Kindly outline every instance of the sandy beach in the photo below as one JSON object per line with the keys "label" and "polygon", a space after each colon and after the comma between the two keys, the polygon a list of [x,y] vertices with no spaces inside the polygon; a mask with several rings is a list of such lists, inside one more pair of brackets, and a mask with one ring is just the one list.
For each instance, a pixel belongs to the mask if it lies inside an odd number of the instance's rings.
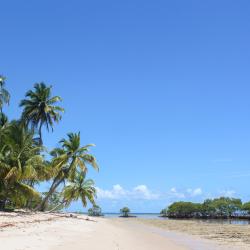
{"label": "sandy beach", "polygon": [[0,92],[0,250],[250,250],[250,153],[250,0],[235,1],[225,0],[165,0],[157,1],[147,0],[69,1],[65,0],[17,1],[1,1],[0,25],[1,29]]}
{"label": "sandy beach", "polygon": [[200,234],[192,235],[193,225],[191,226],[188,234],[182,230],[183,222],[177,222],[178,228],[173,229],[160,227],[151,221],[145,222],[144,220],[122,219],[91,218],[83,215],[57,214],[49,214],[37,213],[33,214],[19,213],[0,213],[0,240],[1,246],[4,246],[4,250],[35,250],[42,249],[46,250],[73,249],[78,250],[82,249],[95,250],[165,250],[203,249],[205,250],[212,249],[227,249],[229,245],[231,249],[250,249],[250,245],[241,243],[234,244],[230,241],[223,241],[223,244],[218,244],[217,241],[205,239]]}

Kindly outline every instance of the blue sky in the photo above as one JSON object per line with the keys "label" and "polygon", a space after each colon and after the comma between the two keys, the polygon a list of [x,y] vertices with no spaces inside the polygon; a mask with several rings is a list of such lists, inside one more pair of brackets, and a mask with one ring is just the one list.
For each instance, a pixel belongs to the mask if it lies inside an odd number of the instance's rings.
{"label": "blue sky", "polygon": [[[209,1],[180,0],[176,1],[74,1],[30,1],[11,1],[1,1],[0,26],[1,30],[0,51],[1,51],[0,72],[8,77],[7,86],[12,95],[11,104],[5,111],[11,118],[17,118],[20,112],[18,104],[26,91],[32,87],[34,83],[42,81],[53,85],[53,93],[62,96],[66,112],[60,124],[55,127],[54,133],[44,132],[44,142],[50,148],[56,146],[58,141],[68,132],[81,131],[82,144],[93,143],[97,145],[93,150],[100,164],[100,174],[89,170],[89,177],[94,178],[99,191],[98,203],[102,206],[104,211],[118,211],[122,205],[129,205],[133,211],[158,211],[170,202],[177,200],[190,200],[199,201],[207,197],[226,195],[240,197],[244,200],[250,200],[249,185],[250,165],[250,76],[249,72],[250,60],[250,1],[213,0]],[[71,209],[80,209],[80,205],[76,204]]]}

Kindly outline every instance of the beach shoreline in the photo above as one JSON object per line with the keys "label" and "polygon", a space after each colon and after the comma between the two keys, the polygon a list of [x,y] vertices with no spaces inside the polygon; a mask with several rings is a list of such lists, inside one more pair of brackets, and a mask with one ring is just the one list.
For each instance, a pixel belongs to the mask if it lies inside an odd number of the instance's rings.
{"label": "beach shoreline", "polygon": [[185,222],[177,222],[178,224],[174,230],[161,225],[157,225],[155,221],[132,218],[127,219],[121,218],[112,219],[91,217],[85,215],[64,213],[22,213],[0,213],[0,244],[5,246],[4,250],[36,250],[40,249],[49,250],[65,250],[70,248],[76,250],[80,249],[97,250],[164,250],[178,250],[191,249],[195,250],[224,249],[228,248],[229,245],[231,249],[250,249],[250,245],[230,244],[230,241],[221,243],[212,239],[206,239],[198,234],[193,234],[192,229],[188,233],[180,229]]}

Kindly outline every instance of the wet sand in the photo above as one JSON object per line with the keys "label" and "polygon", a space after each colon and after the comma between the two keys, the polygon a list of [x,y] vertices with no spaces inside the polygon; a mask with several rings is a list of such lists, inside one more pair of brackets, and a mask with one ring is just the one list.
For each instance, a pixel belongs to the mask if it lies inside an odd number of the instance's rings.
{"label": "wet sand", "polygon": [[250,225],[239,225],[229,224],[211,223],[202,221],[188,220],[172,220],[142,219],[136,219],[137,222],[147,225],[163,229],[167,231],[174,232],[180,232],[191,235],[197,236],[201,238],[211,240],[216,242],[222,246],[228,246],[233,247],[237,249],[250,249]]}

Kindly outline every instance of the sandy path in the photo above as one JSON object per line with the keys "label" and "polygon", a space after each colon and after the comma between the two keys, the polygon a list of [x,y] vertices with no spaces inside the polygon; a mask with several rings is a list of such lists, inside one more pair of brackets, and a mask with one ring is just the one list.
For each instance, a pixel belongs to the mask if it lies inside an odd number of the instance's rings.
{"label": "sandy path", "polygon": [[[153,234],[149,231],[133,230],[130,226],[123,223],[119,223],[108,220],[103,219],[98,221],[98,223],[92,224],[88,233],[86,233],[79,238],[77,236],[72,238],[72,242],[68,242],[63,249],[69,249],[75,241],[73,249],[78,250],[82,249],[97,250],[169,250],[181,250],[190,249],[183,246],[180,246],[171,240],[167,238],[157,234]],[[58,250],[61,248],[57,248]]]}

